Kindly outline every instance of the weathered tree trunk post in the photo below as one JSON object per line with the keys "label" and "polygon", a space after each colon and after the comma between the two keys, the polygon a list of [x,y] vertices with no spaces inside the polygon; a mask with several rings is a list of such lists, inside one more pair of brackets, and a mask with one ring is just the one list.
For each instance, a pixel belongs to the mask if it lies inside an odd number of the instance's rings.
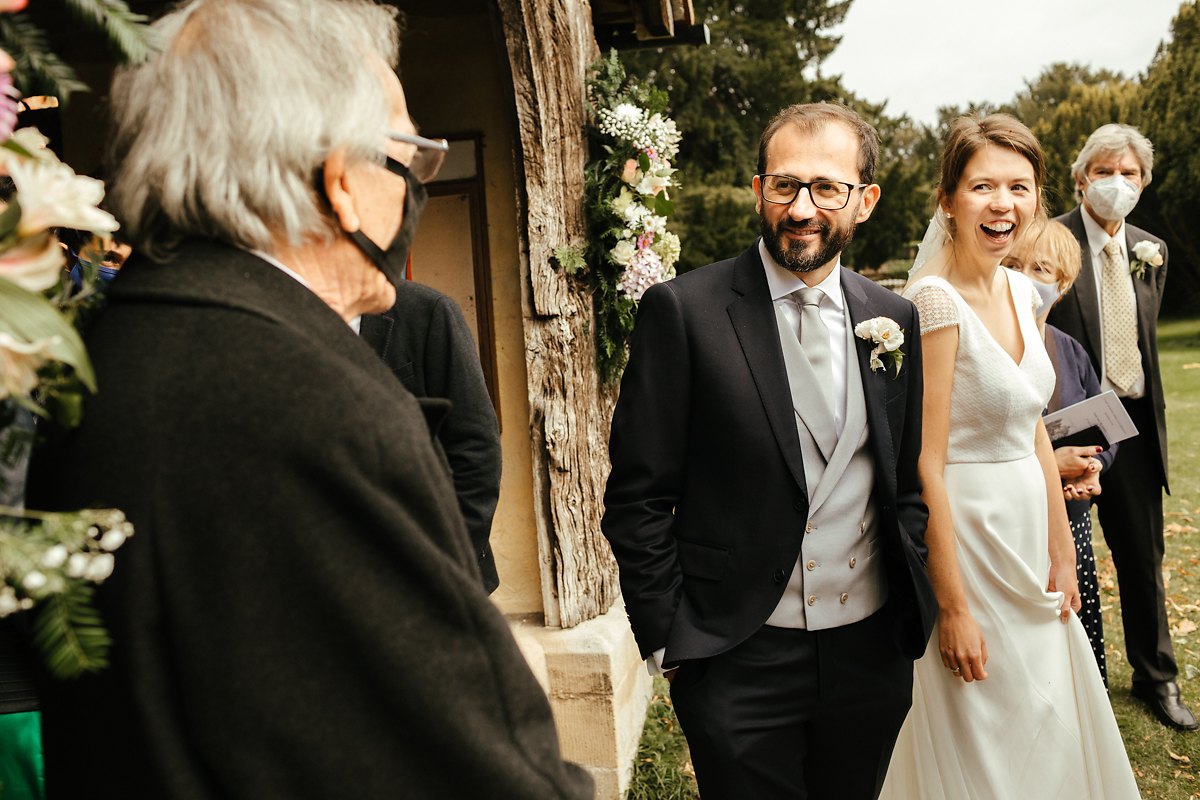
{"label": "weathered tree trunk post", "polygon": [[533,454],[534,488],[546,625],[571,627],[606,612],[619,594],[615,562],[599,528],[603,489],[608,473],[607,440],[613,398],[602,390],[597,372],[592,299],[586,287],[554,267],[554,247],[583,241],[586,229],[583,212],[584,170],[588,152],[585,135],[587,69],[597,56],[589,4],[583,0],[497,0],[513,81],[525,184],[522,271],[530,291],[525,296],[524,320]]}

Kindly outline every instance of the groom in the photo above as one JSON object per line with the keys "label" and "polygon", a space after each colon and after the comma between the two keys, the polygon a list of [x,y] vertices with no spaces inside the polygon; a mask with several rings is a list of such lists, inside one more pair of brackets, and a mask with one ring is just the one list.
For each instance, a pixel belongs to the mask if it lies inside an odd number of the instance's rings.
{"label": "groom", "polygon": [[[873,180],[878,151],[877,132],[840,104],[808,104],[783,109],[763,132],[753,184],[763,237],[736,258],[710,265],[650,289],[643,298],[612,427],[603,530],[619,563],[622,588],[635,637],[656,670],[666,669],[704,800],[719,798],[874,798],[879,792],[894,742],[911,702],[912,660],[923,654],[937,608],[924,569],[926,512],[916,474],[921,438],[922,375],[917,312],[909,302],[840,266],[840,254],[881,195]],[[902,348],[875,361],[876,342],[856,336],[855,326],[872,319],[898,324],[906,336]]]}

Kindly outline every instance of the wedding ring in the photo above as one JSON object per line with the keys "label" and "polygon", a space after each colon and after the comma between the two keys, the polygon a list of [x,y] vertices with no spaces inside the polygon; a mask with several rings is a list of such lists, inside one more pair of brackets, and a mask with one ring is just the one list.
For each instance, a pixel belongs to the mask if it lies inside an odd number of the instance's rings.
{"label": "wedding ring", "polygon": [[961,668],[960,667],[956,667],[952,669],[952,673],[958,675],[956,674],[960,674],[961,670]]}

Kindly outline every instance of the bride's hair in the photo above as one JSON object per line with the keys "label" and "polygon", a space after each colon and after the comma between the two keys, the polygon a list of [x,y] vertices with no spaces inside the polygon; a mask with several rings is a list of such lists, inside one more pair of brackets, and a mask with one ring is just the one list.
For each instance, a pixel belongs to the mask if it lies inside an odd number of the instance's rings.
{"label": "bride's hair", "polygon": [[[974,116],[959,117],[952,124],[943,150],[937,196],[939,207],[956,190],[968,163],[974,155],[988,145],[1004,148],[1017,153],[1028,160],[1034,171],[1039,215],[1044,207],[1042,193],[1047,171],[1045,155],[1036,137],[1028,127],[1011,115],[996,113],[981,118]],[[949,234],[953,235],[953,219]]]}

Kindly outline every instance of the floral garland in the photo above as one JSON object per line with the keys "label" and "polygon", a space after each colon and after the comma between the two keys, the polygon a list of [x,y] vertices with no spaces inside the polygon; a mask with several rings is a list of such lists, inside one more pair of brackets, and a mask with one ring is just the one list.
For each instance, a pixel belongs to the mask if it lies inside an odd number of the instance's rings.
{"label": "floral garland", "polygon": [[598,366],[604,383],[612,386],[619,378],[627,357],[638,302],[649,287],[674,277],[674,266],[680,255],[680,239],[667,228],[667,217],[675,210],[668,191],[678,186],[677,170],[671,166],[682,138],[673,120],[664,114],[669,96],[649,85],[628,78],[615,50],[594,65],[588,92],[594,118],[588,130],[592,153],[585,173],[585,207],[590,239],[584,248],[558,248],[556,259],[571,274],[588,270],[595,289],[594,298],[597,321]]}
{"label": "floral garland", "polygon": [[[94,297],[95,270],[85,270],[82,288],[75,288],[64,271],[68,259],[55,231],[65,227],[104,236],[119,227],[112,216],[98,207],[105,190],[101,181],[77,175],[48,148],[48,140],[32,127],[15,131],[17,93],[8,74],[15,64],[0,51],[0,175],[7,176],[16,192],[0,203],[0,405],[6,412],[2,425],[14,424],[15,406],[70,427],[80,421],[83,392],[96,390],[95,377],[74,320]],[[53,675],[68,678],[105,667],[110,640],[92,603],[93,587],[112,574],[115,552],[134,531],[121,512],[112,509],[46,514],[0,505],[0,619],[21,612],[33,611],[33,641]]]}

